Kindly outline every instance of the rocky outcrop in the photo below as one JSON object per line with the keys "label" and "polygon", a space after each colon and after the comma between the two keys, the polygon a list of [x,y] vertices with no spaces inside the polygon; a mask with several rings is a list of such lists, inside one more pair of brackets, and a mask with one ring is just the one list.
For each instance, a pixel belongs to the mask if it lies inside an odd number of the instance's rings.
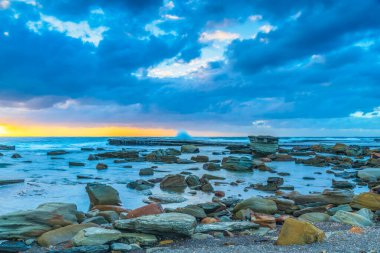
{"label": "rocky outcrop", "polygon": [[380,194],[369,192],[365,193],[362,193],[354,197],[352,202],[351,205],[352,206],[356,208],[367,208],[373,211],[375,211],[380,210]]}
{"label": "rocky outcrop", "polygon": [[162,213],[164,214],[143,216],[138,218],[123,220],[119,220],[114,223],[114,225],[117,229],[137,231],[142,233],[162,235],[182,236],[189,237],[193,234],[196,224],[196,219],[192,216],[186,214],[178,213]]}
{"label": "rocky outcrop", "polygon": [[281,229],[280,233],[276,242],[277,245],[310,244],[310,243],[319,242],[323,241],[325,239],[325,235],[323,231],[317,228],[308,222],[302,221],[297,220],[292,218],[289,218],[285,220],[284,224]]}
{"label": "rocky outcrop", "polygon": [[33,237],[37,237],[53,229],[77,223],[77,208],[75,204],[63,203],[47,203],[37,207],[36,209],[32,210],[16,212],[11,213],[0,216],[0,239],[15,239],[19,238],[21,239]]}
{"label": "rocky outcrop", "polygon": [[278,144],[278,139],[277,137],[267,136],[249,136],[250,143],[252,152],[256,156],[261,157],[276,153],[279,147]]}
{"label": "rocky outcrop", "polygon": [[227,170],[236,171],[250,171],[253,169],[253,165],[254,165],[252,160],[246,157],[238,157],[231,156],[223,158],[222,165],[223,168]]}
{"label": "rocky outcrop", "polygon": [[90,208],[91,208],[96,205],[119,205],[121,204],[121,200],[120,200],[118,191],[113,188],[113,187],[103,184],[90,183],[86,185],[86,190],[90,199]]}
{"label": "rocky outcrop", "polygon": [[327,204],[335,204],[337,205],[350,203],[352,200],[354,195],[352,191],[346,190],[326,190],[321,194],[316,194],[302,195],[297,192],[290,193],[287,197],[295,201],[296,205],[297,204],[303,205],[312,203]]}
{"label": "rocky outcrop", "polygon": [[144,157],[146,161],[155,162],[174,163],[176,163],[177,159],[179,158],[176,156],[181,154],[181,152],[180,151],[175,149],[170,148],[168,149],[159,149],[151,152]]}
{"label": "rocky outcrop", "polygon": [[47,152],[47,155],[51,156],[62,155],[68,154],[68,152],[64,150],[55,150]]}
{"label": "rocky outcrop", "polygon": [[145,180],[139,180],[141,179],[134,181],[128,183],[127,186],[128,188],[133,189],[140,191],[146,190],[150,189],[154,187],[154,184],[150,182]]}
{"label": "rocky outcrop", "polygon": [[358,171],[357,176],[361,179],[365,181],[375,181],[380,180],[380,168],[368,168]]}
{"label": "rocky outcrop", "polygon": [[204,155],[198,155],[196,156],[192,156],[191,159],[192,160],[196,162],[203,163],[209,162],[209,157]]}
{"label": "rocky outcrop", "polygon": [[135,160],[139,158],[139,153],[138,151],[130,150],[121,150],[123,151],[119,151],[100,153],[95,155],[96,157],[103,158],[122,159],[130,160],[131,161]]}
{"label": "rocky outcrop", "polygon": [[178,190],[182,190],[186,188],[187,186],[187,184],[184,176],[179,174],[174,174],[176,175],[168,175],[162,180],[160,184],[160,188],[164,190],[171,190],[175,191]]}
{"label": "rocky outcrop", "polygon": [[1,145],[0,146],[0,150],[8,151],[13,150],[17,149],[15,147],[15,146]]}
{"label": "rocky outcrop", "polygon": [[181,152],[184,153],[199,153],[199,148],[197,146],[193,145],[182,145],[181,148]]}

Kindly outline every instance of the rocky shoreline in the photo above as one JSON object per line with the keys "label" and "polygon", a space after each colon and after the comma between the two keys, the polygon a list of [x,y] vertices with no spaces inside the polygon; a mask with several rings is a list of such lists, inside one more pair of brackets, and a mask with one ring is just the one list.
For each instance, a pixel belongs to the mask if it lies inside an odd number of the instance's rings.
{"label": "rocky shoreline", "polygon": [[[101,148],[83,148],[81,152],[91,152],[87,160],[97,162],[95,170],[106,171],[111,163],[126,166],[131,162],[149,162],[156,165],[136,171],[141,178],[129,182],[126,186],[130,190],[144,193],[146,205],[131,210],[120,200],[123,193],[115,189],[112,185],[96,182],[96,178],[83,175],[77,175],[91,181],[84,187],[90,202],[89,211],[78,210],[76,203],[45,203],[34,209],[9,213],[0,216],[0,252],[62,252],[66,253],[87,252],[98,253],[107,252],[270,252],[378,252],[380,245],[380,150],[357,146],[351,146],[339,143],[332,146],[316,145],[287,148],[279,147],[275,139],[261,138],[250,138],[261,143],[253,145],[223,143],[225,150],[217,154],[224,158],[216,161],[201,152],[203,146],[188,142],[174,145],[163,144],[171,148],[158,148],[148,153],[128,148],[115,151],[108,151]],[[325,172],[334,176],[331,186],[323,191],[304,194],[293,191],[294,185],[284,185],[284,177],[289,176],[285,171],[280,173],[269,165],[273,161],[295,163],[316,167],[330,167]],[[241,198],[238,193],[231,195],[215,188],[222,184],[239,185],[244,181],[234,181],[209,173],[224,170],[239,173],[251,173],[255,171],[265,171],[274,175],[267,178],[266,183],[252,183],[243,188],[246,193],[252,189],[267,193],[265,197],[252,195],[248,198]],[[161,164],[198,165],[178,174],[168,173],[163,177],[153,177]],[[183,192],[193,196],[204,192],[210,196],[209,200],[191,204],[179,204],[186,202]],[[23,154],[16,153],[17,147],[0,145],[11,159],[21,159]],[[61,159],[70,152],[63,150],[53,150],[45,154],[53,159]],[[20,179],[0,180],[0,185],[23,183]],[[368,191],[357,194],[353,191],[358,185],[368,187]],[[69,167],[84,167],[86,162],[70,161]],[[151,189],[158,186],[166,194],[152,194]],[[311,174],[302,180],[318,180],[319,174]],[[192,174],[194,170],[203,170],[203,176]],[[349,250],[344,251],[344,245],[353,245]],[[166,206],[176,202],[178,207]],[[190,158],[180,157],[186,153]]]}

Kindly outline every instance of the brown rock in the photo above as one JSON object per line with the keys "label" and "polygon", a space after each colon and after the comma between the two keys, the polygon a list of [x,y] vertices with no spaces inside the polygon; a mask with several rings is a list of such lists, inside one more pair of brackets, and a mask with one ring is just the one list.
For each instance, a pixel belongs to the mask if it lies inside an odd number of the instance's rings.
{"label": "brown rock", "polygon": [[125,219],[128,219],[135,218],[143,216],[148,215],[160,214],[163,213],[163,209],[161,205],[160,204],[152,203],[153,204],[146,205],[142,207],[135,209],[129,212]]}
{"label": "brown rock", "polygon": [[325,236],[324,232],[316,227],[310,223],[304,221],[300,221],[293,218],[287,218],[285,222],[281,229],[280,233],[276,242],[277,245],[285,245],[304,244],[308,244],[316,242],[320,242],[324,240]]}

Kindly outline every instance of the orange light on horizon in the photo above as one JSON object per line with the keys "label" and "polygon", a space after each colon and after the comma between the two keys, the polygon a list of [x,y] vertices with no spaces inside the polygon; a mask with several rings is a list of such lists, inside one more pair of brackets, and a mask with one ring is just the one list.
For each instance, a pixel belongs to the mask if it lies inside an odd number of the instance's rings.
{"label": "orange light on horizon", "polygon": [[128,136],[132,137],[157,136],[176,136],[177,131],[173,129],[153,128],[123,127],[125,126],[100,126],[94,127],[82,126],[78,127],[74,126],[53,126],[47,125],[43,126],[39,125],[0,125],[0,136],[3,137],[73,137],[89,137]]}

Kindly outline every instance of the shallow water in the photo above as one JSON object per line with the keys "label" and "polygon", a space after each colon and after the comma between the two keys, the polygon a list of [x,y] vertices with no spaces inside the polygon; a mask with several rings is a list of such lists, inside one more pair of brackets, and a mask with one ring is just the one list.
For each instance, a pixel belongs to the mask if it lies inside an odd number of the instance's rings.
{"label": "shallow water", "polygon": [[[226,196],[241,194],[242,198],[258,195],[266,196],[268,193],[251,189],[247,192],[242,191],[245,187],[253,183],[265,183],[268,176],[278,176],[272,173],[257,171],[252,172],[210,171],[203,170],[201,163],[183,165],[177,164],[165,164],[146,162],[134,162],[115,164],[112,159],[101,160],[109,166],[108,170],[99,171],[94,168],[99,161],[87,161],[88,155],[102,152],[104,151],[80,151],[81,147],[99,147],[104,148],[108,151],[121,149],[121,147],[107,146],[107,138],[0,138],[0,144],[16,145],[16,151],[0,151],[4,156],[0,158],[0,179],[25,179],[25,183],[0,186],[0,214],[18,210],[32,209],[43,203],[50,202],[70,202],[78,204],[78,210],[87,211],[89,202],[85,189],[86,183],[95,181],[110,184],[119,191],[124,207],[132,209],[143,205],[143,199],[147,198],[143,193],[127,188],[125,184],[140,178],[138,170],[156,165],[162,172],[155,172],[154,176],[143,176],[144,179],[163,177],[168,174],[180,173],[190,168],[197,167],[201,170],[191,171],[195,175],[211,174],[224,177],[228,183],[240,179],[246,181],[238,186],[223,185],[214,186],[214,190],[222,190],[226,192]],[[325,173],[328,167],[324,168],[306,166],[292,162],[273,162],[268,164],[278,172],[288,172],[292,175],[284,177],[285,185],[293,185],[297,191],[302,193],[319,192],[331,187],[333,175]],[[169,207],[181,206],[191,203],[198,203],[212,200],[213,194],[199,192],[194,196],[188,193],[191,190],[187,189],[181,195],[188,199],[186,203],[163,205]],[[211,155],[215,151],[225,151],[224,147],[200,147],[200,154],[208,156],[212,159],[222,159],[225,155]],[[61,156],[55,156],[61,159],[53,159],[45,153],[58,149],[64,149],[71,153]],[[132,146],[126,148],[150,151],[165,147]],[[100,180],[77,179],[77,175],[91,175],[102,178]],[[83,162],[87,165],[83,167],[68,167],[68,161]],[[355,193],[368,191],[367,187],[356,186]],[[22,155],[22,159],[11,159],[10,157],[14,152]],[[162,193],[157,184],[152,190],[153,194]],[[234,138],[233,141],[248,142],[246,138]],[[316,177],[316,180],[302,180],[306,176]],[[184,154],[179,157],[189,159],[193,154]],[[132,165],[132,168],[122,168],[126,165]],[[369,138],[361,143],[369,143]],[[223,142],[227,138],[218,138]],[[313,174],[322,171],[321,175]]]}

